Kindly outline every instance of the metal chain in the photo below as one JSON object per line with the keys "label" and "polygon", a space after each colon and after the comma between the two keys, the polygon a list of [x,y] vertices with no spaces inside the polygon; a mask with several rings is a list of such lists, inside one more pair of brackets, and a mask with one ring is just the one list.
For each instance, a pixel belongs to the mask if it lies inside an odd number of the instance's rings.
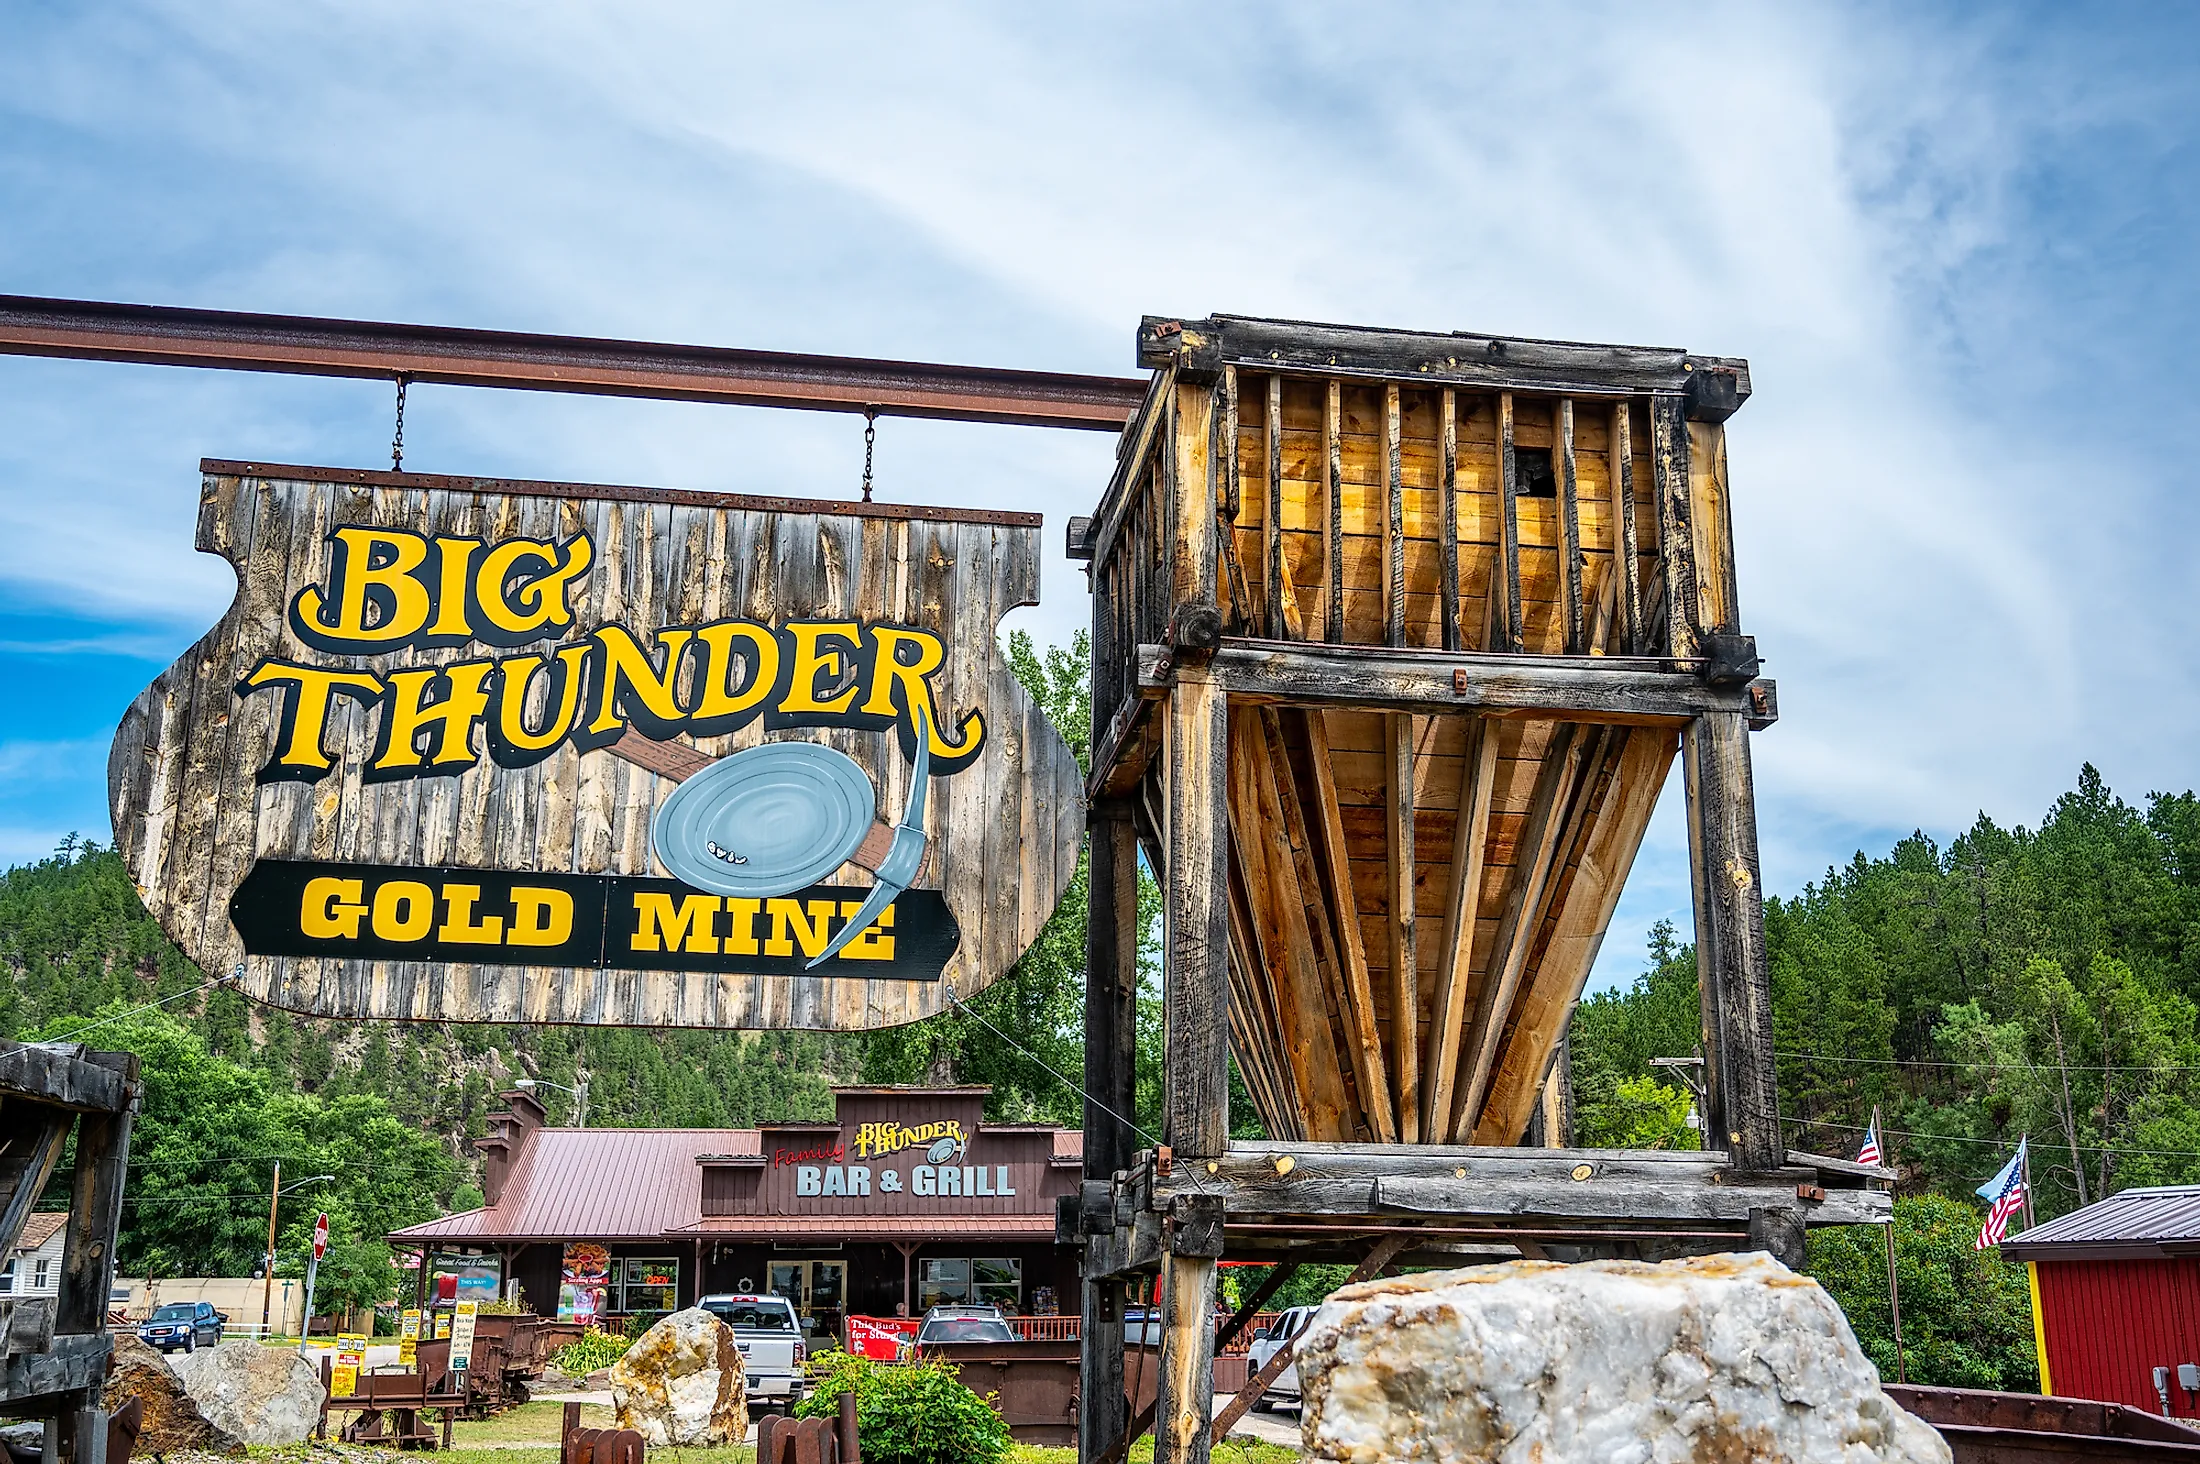
{"label": "metal chain", "polygon": [[392,472],[402,472],[403,430],[408,377],[401,374],[396,377],[396,396],[395,427],[392,446]]}
{"label": "metal chain", "polygon": [[877,408],[867,408],[865,412],[866,426],[864,437],[864,449],[865,453],[861,487],[863,503],[872,502],[873,474],[873,465],[876,431],[875,425],[878,414]]}

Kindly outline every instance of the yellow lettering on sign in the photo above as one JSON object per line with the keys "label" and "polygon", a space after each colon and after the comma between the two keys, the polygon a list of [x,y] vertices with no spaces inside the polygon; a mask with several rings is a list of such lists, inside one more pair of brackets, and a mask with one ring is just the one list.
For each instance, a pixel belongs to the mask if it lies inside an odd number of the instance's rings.
{"label": "yellow lettering on sign", "polygon": [[[972,751],[985,734],[983,715],[975,708],[966,713],[957,731],[961,734],[953,742],[946,738],[929,679],[944,664],[945,648],[939,637],[929,632],[889,626],[875,626],[868,629],[874,645],[868,694],[861,709],[867,715],[901,719],[906,726],[916,727],[919,711],[933,755],[950,758]],[[911,648],[914,657],[906,662],[900,658],[903,646]]]}
{"label": "yellow lettering on sign", "polygon": [[428,558],[428,540],[415,533],[364,526],[337,528],[328,538],[334,547],[328,594],[310,585],[296,595],[290,611],[291,626],[307,643],[324,650],[357,652],[393,648],[419,635],[428,624],[434,607],[428,588],[413,575]]}
{"label": "yellow lettering on sign", "polygon": [[765,911],[771,920],[771,933],[764,946],[765,954],[779,956],[793,955],[797,941],[804,957],[813,959],[821,954],[830,937],[829,924],[839,907],[836,901],[822,899],[807,901],[807,921],[803,902],[789,898],[773,898],[765,901]]}
{"label": "yellow lettering on sign", "polygon": [[728,897],[724,903],[730,918],[730,927],[723,946],[724,952],[730,955],[756,955],[760,953],[755,931],[755,925],[764,904],[760,898]]}
{"label": "yellow lettering on sign", "polygon": [[412,942],[426,938],[435,925],[436,895],[427,885],[416,881],[398,880],[383,884],[375,891],[370,926],[373,934],[379,939],[396,942]]}
{"label": "yellow lettering on sign", "polygon": [[571,937],[574,915],[574,901],[570,892],[558,888],[518,886],[512,890],[513,911],[505,943],[516,946],[560,946]]}
{"label": "yellow lettering on sign", "polygon": [[[583,645],[559,647],[553,662],[531,653],[505,658],[497,664],[496,719],[492,732],[492,753],[501,765],[524,766],[539,760],[567,739],[578,719],[590,647]],[[549,682],[544,701],[547,714],[540,730],[529,730],[526,719],[526,703],[538,672],[547,675]]]}
{"label": "yellow lettering on sign", "polygon": [[[706,727],[728,732],[763,705],[777,684],[781,662],[779,640],[768,627],[751,622],[732,620],[709,623],[695,630],[696,641],[704,650],[701,693],[691,715],[692,729],[701,734]],[[737,665],[748,665],[752,670],[739,692],[731,691],[731,674]]]}
{"label": "yellow lettering on sign", "polygon": [[[890,933],[893,926],[895,906],[889,903],[880,913],[875,921],[838,953],[838,959],[892,961],[895,954],[895,939]],[[860,911],[862,902],[850,901],[841,903],[839,912],[844,919],[851,919]]]}
{"label": "yellow lettering on sign", "polygon": [[323,745],[331,699],[339,694],[370,704],[384,693],[384,682],[372,673],[346,671],[268,660],[262,662],[240,682],[240,693],[272,686],[287,686],[294,690],[283,701],[281,722],[275,741],[279,751],[256,775],[261,782],[293,778],[318,779],[333,766]]}
{"label": "yellow lettering on sign", "polygon": [[[474,583],[473,607],[479,614],[474,630],[477,637],[501,645],[515,645],[573,625],[571,597],[574,584],[593,564],[593,542],[587,535],[579,534],[561,544],[525,539],[500,542],[484,559]],[[530,564],[543,566],[538,573],[526,573]]]}
{"label": "yellow lettering on sign", "polygon": [[503,942],[504,921],[501,917],[489,916],[475,920],[473,907],[482,894],[480,885],[446,884],[442,892],[448,908],[445,920],[438,933],[438,939],[444,943],[495,945]]}
{"label": "yellow lettering on sign", "polygon": [[[860,628],[855,621],[790,621],[784,629],[793,643],[792,664],[787,691],[777,710],[788,716],[844,713],[853,705],[859,688],[849,673],[853,657],[860,648]],[[837,682],[845,678],[849,684],[825,701],[818,698],[819,680]]]}
{"label": "yellow lettering on sign", "polygon": [[[386,776],[411,770],[458,771],[476,763],[470,731],[490,705],[485,683],[495,664],[488,659],[456,663],[443,670],[428,669],[392,671],[388,681],[391,694],[385,707],[378,748],[369,768],[369,776]],[[434,702],[423,700],[430,687],[442,684],[445,693]],[[428,733],[430,746],[425,761],[417,744],[422,733]]]}
{"label": "yellow lettering on sign", "polygon": [[301,931],[309,937],[328,939],[356,939],[367,909],[362,900],[363,880],[321,876],[308,881],[302,896],[300,917]]}
{"label": "yellow lettering on sign", "polygon": [[636,951],[684,950],[705,955],[718,952],[719,942],[711,930],[721,901],[716,896],[700,894],[685,895],[676,907],[670,894],[659,892],[642,892],[635,895],[636,927],[629,946]]}
{"label": "yellow lettering on sign", "polygon": [[682,715],[674,690],[681,650],[693,635],[691,630],[670,628],[659,631],[657,639],[663,650],[661,670],[625,626],[611,625],[600,628],[592,638],[600,653],[588,727],[591,735],[615,736],[626,719],[639,724],[645,732],[665,739],[678,729]]}

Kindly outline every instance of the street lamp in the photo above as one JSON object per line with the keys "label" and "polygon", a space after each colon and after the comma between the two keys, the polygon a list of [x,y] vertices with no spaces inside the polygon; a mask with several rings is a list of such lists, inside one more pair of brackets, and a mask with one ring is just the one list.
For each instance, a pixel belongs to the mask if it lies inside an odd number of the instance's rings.
{"label": "street lamp", "polygon": [[268,1234],[264,1265],[262,1337],[269,1335],[278,1201],[282,1194],[313,1184],[332,1181],[335,1175],[325,1174],[297,1181],[287,1187],[280,1184],[281,1165],[279,1160],[275,1163],[270,1205]]}
{"label": "street lamp", "polygon": [[552,1088],[572,1094],[576,1099],[574,1121],[574,1127],[585,1128],[588,1108],[588,1075],[584,1069],[576,1072],[576,1086],[570,1086],[546,1080],[525,1077],[515,1080],[515,1087],[529,1091],[539,1088]]}

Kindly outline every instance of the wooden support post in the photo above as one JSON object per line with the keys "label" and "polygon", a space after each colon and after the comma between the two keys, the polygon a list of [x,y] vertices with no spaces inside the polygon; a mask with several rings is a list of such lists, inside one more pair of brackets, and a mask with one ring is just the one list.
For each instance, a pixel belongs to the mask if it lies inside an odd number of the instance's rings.
{"label": "wooden support post", "polygon": [[[127,1104],[118,1112],[84,1112],[78,1123],[74,1179],[55,1317],[55,1335],[89,1334],[103,1330],[114,1276],[114,1250],[123,1199],[132,1112]],[[87,1053],[87,1060],[117,1070],[132,1089],[136,1086],[140,1059],[128,1053]],[[104,1450],[104,1419],[100,1420],[98,1449]]]}
{"label": "wooden support post", "polygon": [[1444,650],[1454,652],[1464,649],[1460,600],[1457,483],[1457,390],[1448,388],[1441,392],[1439,509],[1440,591],[1443,601],[1442,628]]}
{"label": "wooden support post", "polygon": [[1224,1247],[1221,1200],[1188,1195],[1177,1199],[1170,1215],[1168,1251],[1164,1258],[1163,1330],[1156,1398],[1154,1464],[1205,1464],[1211,1454],[1210,1422],[1213,1412],[1214,1309],[1218,1260]]}
{"label": "wooden support post", "polygon": [[1326,590],[1324,610],[1325,640],[1332,643],[1344,641],[1343,596],[1343,518],[1341,496],[1343,484],[1341,382],[1332,378],[1325,383],[1323,476],[1325,485],[1323,531]]}
{"label": "wooden support post", "polygon": [[1465,721],[1461,781],[1440,973],[1432,1019],[1423,1108],[1427,1141],[1437,1143],[1453,1142],[1461,1039],[1464,1033],[1473,983],[1474,935],[1481,904],[1487,837],[1494,793],[1498,735],[1495,722],[1479,717]]}
{"label": "wooden support post", "polygon": [[1405,532],[1403,502],[1400,388],[1393,382],[1385,387],[1383,425],[1385,489],[1385,527],[1383,575],[1385,643],[1395,648],[1405,645]]}
{"label": "wooden support post", "polygon": [[1386,752],[1387,918],[1392,1060],[1395,1102],[1401,1142],[1421,1142],[1419,1075],[1419,1010],[1414,905],[1416,864],[1414,847],[1415,769],[1414,718],[1408,714],[1385,717]]}
{"label": "wooden support post", "polygon": [[1710,1100],[1706,1120],[1710,1134],[1723,1138],[1737,1168],[1767,1172],[1783,1162],[1753,790],[1745,717],[1730,712],[1700,715],[1685,734],[1684,754],[1692,873],[1695,885],[1698,964]]}
{"label": "wooden support post", "polygon": [[1267,636],[1278,640],[1291,637],[1295,628],[1295,595],[1282,537],[1283,489],[1282,376],[1268,376],[1264,420],[1264,473],[1267,491],[1263,514],[1263,555]]}
{"label": "wooden support post", "polygon": [[[1137,989],[1137,846],[1131,804],[1123,798],[1096,801],[1090,812],[1088,949],[1085,1018],[1084,1178],[1103,1182],[1128,1165],[1137,1146],[1135,1134],[1121,1118],[1135,1112],[1135,1024]],[[1116,1281],[1087,1279],[1082,1283],[1079,1442],[1081,1459],[1096,1460],[1121,1436],[1125,1421],[1122,1287]]]}
{"label": "wooden support post", "polygon": [[1568,654],[1586,653],[1587,637],[1583,584],[1584,556],[1580,533],[1574,402],[1569,398],[1559,399],[1554,464],[1559,506],[1561,575],[1560,582],[1563,597],[1564,647]]}
{"label": "wooden support post", "polygon": [[1517,512],[1518,476],[1514,437],[1514,402],[1511,392],[1499,393],[1499,486],[1500,492],[1498,572],[1493,578],[1490,593],[1496,635],[1484,649],[1515,653],[1523,652],[1520,555]]}
{"label": "wooden support post", "polygon": [[1667,647],[1674,658],[1691,658],[1700,654],[1700,622],[1694,556],[1693,510],[1691,501],[1689,432],[1682,398],[1677,394],[1654,396],[1651,404],[1652,454],[1659,528],[1659,545],[1667,602]]}
{"label": "wooden support post", "polygon": [[1608,476],[1616,510],[1619,539],[1616,568],[1620,571],[1625,625],[1624,653],[1635,655],[1645,654],[1638,534],[1634,488],[1631,405],[1624,398],[1613,405],[1608,461]]}

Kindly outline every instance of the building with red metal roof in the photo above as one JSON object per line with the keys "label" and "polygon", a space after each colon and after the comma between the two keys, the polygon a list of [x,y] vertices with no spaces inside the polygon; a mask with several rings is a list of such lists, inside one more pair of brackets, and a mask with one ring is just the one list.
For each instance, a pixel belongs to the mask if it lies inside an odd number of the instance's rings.
{"label": "building with red metal roof", "polygon": [[2182,1418],[2200,1418],[2200,1185],[2128,1189],[2010,1238],[2000,1248],[2004,1257],[2025,1262],[2030,1273],[2043,1393],[2126,1404]]}
{"label": "building with red metal roof", "polygon": [[835,1089],[836,1117],[832,1122],[767,1124],[754,1129],[564,1129],[544,1126],[545,1111],[530,1092],[512,1091],[483,1141],[485,1206],[393,1232],[390,1242],[422,1251],[421,1290],[429,1303],[502,1290],[541,1314],[586,1318],[673,1309],[714,1293],[768,1292],[789,1296],[817,1333],[836,1335],[847,1312],[915,1315],[942,1302],[994,1302],[1013,1312],[1042,1314],[1075,1302],[1075,1262],[1054,1247],[1056,1198],[1074,1192],[1081,1174],[1082,1133],[1048,1125],[983,1123],[984,1088],[847,1087]]}

